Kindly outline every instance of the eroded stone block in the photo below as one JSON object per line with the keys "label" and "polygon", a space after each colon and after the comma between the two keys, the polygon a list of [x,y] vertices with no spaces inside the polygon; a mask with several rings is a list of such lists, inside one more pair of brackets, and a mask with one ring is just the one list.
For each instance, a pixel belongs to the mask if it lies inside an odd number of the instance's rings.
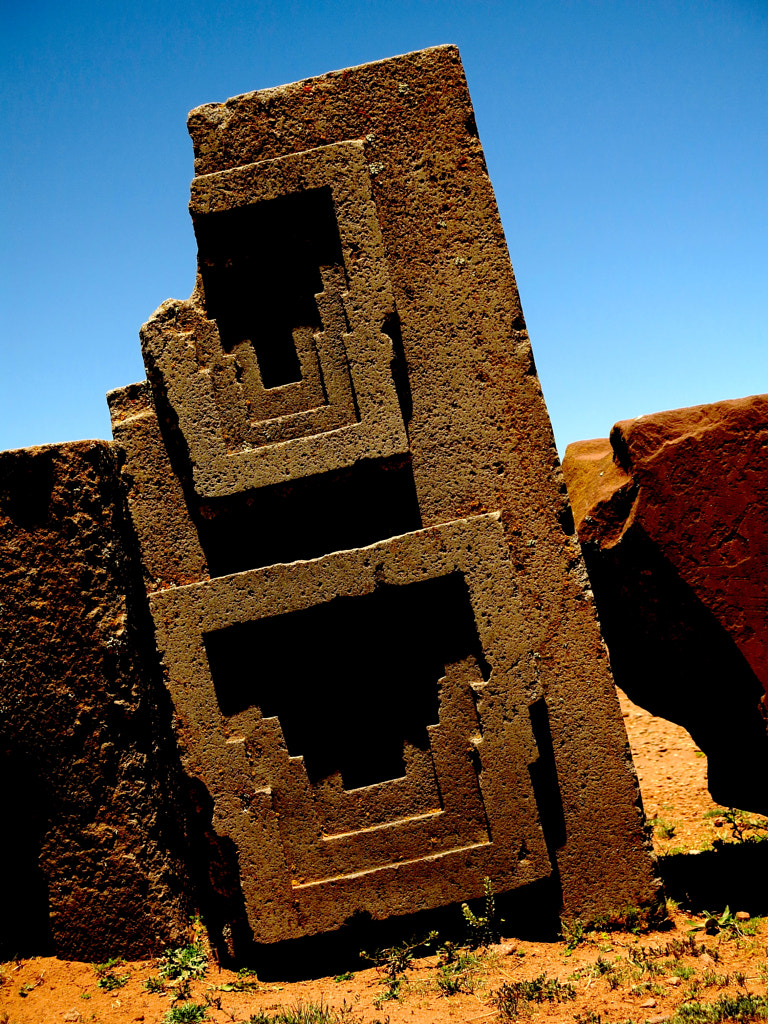
{"label": "eroded stone block", "polygon": [[[198,243],[198,279],[190,300],[165,302],[141,332],[152,398],[135,386],[111,395],[117,435],[126,446],[125,478],[185,765],[211,798],[211,828],[236,851],[244,908],[254,940],[265,944],[336,929],[360,913],[378,919],[480,896],[487,875],[501,894],[547,879],[551,897],[567,916],[599,917],[655,901],[657,889],[619,709],[599,636],[516,288],[457,50],[441,47],[202,107],[189,116],[197,163],[190,206]],[[168,572],[162,568],[162,537],[175,537]]]}
{"label": "eroded stone block", "polygon": [[768,685],[768,635],[765,592],[768,575],[768,533],[765,511],[768,500],[768,469],[764,461],[768,435],[768,395],[652,414],[616,424],[608,438],[569,445],[563,466],[616,680],[635,702],[686,727],[707,755],[710,791],[719,803],[768,812],[768,795],[763,781],[768,760],[765,704]]}
{"label": "eroded stone block", "polygon": [[131,606],[138,580],[130,559],[130,525],[125,517],[115,447],[105,442],[85,442],[0,452],[0,773],[5,838],[0,847],[0,870],[7,883],[0,920],[0,956],[55,952],[68,957],[103,960],[110,956],[143,957],[184,939],[193,902],[189,871],[181,853],[179,792],[174,788],[155,719],[152,675],[137,637],[136,608]]}

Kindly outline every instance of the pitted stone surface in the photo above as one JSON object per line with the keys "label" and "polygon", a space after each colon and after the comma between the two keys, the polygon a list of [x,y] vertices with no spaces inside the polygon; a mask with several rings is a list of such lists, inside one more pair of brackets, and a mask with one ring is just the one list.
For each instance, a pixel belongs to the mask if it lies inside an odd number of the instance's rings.
{"label": "pitted stone surface", "polygon": [[[362,142],[348,142],[195,179],[190,207],[200,248],[201,288],[189,303],[167,302],[142,330],[143,349],[151,379],[166,392],[190,452],[195,488],[202,496],[217,497],[353,465],[356,461],[407,453],[408,444],[391,370],[395,352],[384,328],[394,313],[392,292]],[[259,363],[256,353],[269,344],[296,346],[299,364],[291,381],[291,366]],[[270,323],[265,306],[281,302],[296,308],[277,310],[284,322]],[[274,383],[264,381],[268,371],[284,374]],[[271,209],[260,218],[253,216],[266,207]],[[303,276],[310,278],[300,295]],[[286,277],[284,296],[278,291]],[[205,318],[206,306],[215,319]]]}
{"label": "pitted stone surface", "polygon": [[[601,917],[656,900],[657,890],[623,726],[591,604],[552,437],[458,52],[440,47],[199,108],[189,116],[197,167],[190,206],[198,243],[198,279],[190,300],[165,302],[141,331],[151,397],[137,385],[111,395],[116,435],[126,447],[124,474],[183,757],[211,800],[211,828],[236,851],[244,917],[255,942],[268,943],[330,931],[361,914],[378,920],[481,895],[485,875],[500,894],[541,882],[567,916]],[[161,544],[174,537],[166,570]]]}
{"label": "pitted stone surface", "polygon": [[[153,597],[153,610],[174,704],[185,724],[188,768],[205,781],[219,811],[218,827],[238,845],[247,907],[251,908],[251,926],[264,942],[339,927],[362,904],[374,918],[419,910],[481,892],[483,877],[492,877],[501,891],[549,876],[551,869],[528,772],[537,755],[527,708],[537,694],[534,681],[520,663],[524,650],[511,566],[498,515],[460,521],[309,562],[252,571],[185,588],[168,589]],[[291,652],[282,652],[284,680],[259,679],[265,665],[227,664],[223,671],[238,671],[237,688],[257,691],[223,716],[224,698],[211,671],[211,642],[235,626],[383,593],[433,580],[449,584],[457,576],[468,593],[471,646],[442,649],[446,665],[435,665],[434,678],[418,681],[439,688],[439,706],[425,744],[404,743],[403,773],[363,788],[349,787],[337,770],[312,783],[300,752],[290,750],[278,718],[264,716],[254,699],[258,690],[289,683]],[[318,676],[307,685],[325,687],[325,703],[340,699],[334,690],[335,663],[342,658],[332,643],[315,652]],[[376,735],[379,727],[375,706],[362,714],[361,731]],[[487,660],[489,678],[484,678],[472,646]],[[425,615],[421,644],[429,646],[429,620]],[[379,644],[391,644],[383,621]],[[371,685],[361,664],[359,686]],[[303,697],[299,679],[294,700]]]}
{"label": "pitted stone surface", "polygon": [[110,956],[143,957],[184,939],[192,903],[188,872],[179,853],[178,804],[158,741],[152,696],[129,596],[137,584],[129,553],[130,528],[124,514],[115,447],[104,442],[85,442],[0,452],[0,765],[6,835],[0,857],[6,887],[0,919],[0,956],[55,952],[65,957],[104,960]]}
{"label": "pitted stone surface", "polygon": [[768,679],[768,635],[765,592],[768,575],[768,471],[764,462],[768,434],[768,396],[763,395],[649,415],[615,424],[610,438],[570,444],[563,466],[616,679],[634,701],[687,727],[709,758],[709,782],[712,795],[721,803],[767,812],[768,796],[763,780],[768,761],[765,714]]}

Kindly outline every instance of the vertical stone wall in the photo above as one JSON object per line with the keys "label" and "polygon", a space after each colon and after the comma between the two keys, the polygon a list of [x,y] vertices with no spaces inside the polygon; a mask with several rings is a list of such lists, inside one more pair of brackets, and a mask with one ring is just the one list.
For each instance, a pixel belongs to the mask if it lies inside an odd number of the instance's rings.
{"label": "vertical stone wall", "polygon": [[0,847],[0,872],[5,888],[0,928],[2,954],[54,951],[69,957],[101,959],[106,955],[140,956],[183,938],[192,906],[188,869],[182,860],[178,784],[173,775],[174,752],[167,733],[168,711],[164,691],[152,690],[158,676],[145,659],[147,635],[141,636],[141,586],[119,478],[117,449],[110,443],[90,441],[0,453],[0,785],[5,837]]}

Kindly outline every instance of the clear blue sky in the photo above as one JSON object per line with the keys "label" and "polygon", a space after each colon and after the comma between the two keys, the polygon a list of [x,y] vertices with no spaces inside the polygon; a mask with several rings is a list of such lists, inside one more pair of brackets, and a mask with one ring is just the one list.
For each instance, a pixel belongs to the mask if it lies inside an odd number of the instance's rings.
{"label": "clear blue sky", "polygon": [[0,448],[110,435],[104,392],[143,377],[137,330],[162,300],[189,295],[194,281],[195,245],[186,207],[193,168],[185,114],[195,105],[440,43],[457,43],[461,50],[544,390],[559,446],[580,438],[605,436],[615,420],[667,408],[768,391],[768,0],[518,0],[452,3],[445,0],[331,0],[267,2],[239,0],[85,0],[0,0],[2,159],[0,163]]}

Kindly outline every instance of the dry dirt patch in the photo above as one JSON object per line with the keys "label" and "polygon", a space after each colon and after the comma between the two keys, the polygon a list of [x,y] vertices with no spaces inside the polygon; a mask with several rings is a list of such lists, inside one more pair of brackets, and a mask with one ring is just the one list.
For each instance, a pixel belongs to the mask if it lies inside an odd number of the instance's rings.
{"label": "dry dirt patch", "polygon": [[[655,850],[677,866],[670,887],[677,891],[690,873],[693,910],[671,904],[669,927],[644,934],[595,932],[567,941],[534,942],[510,939],[483,950],[458,952],[465,959],[446,963],[446,954],[414,958],[397,985],[389,983],[382,968],[288,984],[263,983],[253,975],[220,969],[209,959],[204,977],[158,980],[162,966],[155,961],[112,964],[98,973],[92,965],[43,957],[16,961],[1,965],[0,1024],[112,1024],[205,1021],[227,1024],[270,1021],[280,1014],[298,1024],[374,1024],[432,1024],[445,1021],[545,1020],[554,1024],[623,1024],[671,1020],[710,1024],[720,1012],[722,1020],[759,1018],[749,1011],[749,994],[763,1000],[768,978],[768,922],[757,913],[767,911],[764,877],[739,869],[739,858],[753,870],[768,861],[759,844],[735,841],[726,809],[713,804],[706,789],[706,760],[683,729],[647,714],[622,696],[622,705],[648,817],[653,822]],[[712,905],[706,905],[708,872],[697,867],[718,861],[725,852],[738,890],[712,888]],[[744,893],[724,918],[723,891]],[[712,853],[712,844],[720,838],[733,842],[723,851]],[[736,819],[758,824],[758,818]]]}

